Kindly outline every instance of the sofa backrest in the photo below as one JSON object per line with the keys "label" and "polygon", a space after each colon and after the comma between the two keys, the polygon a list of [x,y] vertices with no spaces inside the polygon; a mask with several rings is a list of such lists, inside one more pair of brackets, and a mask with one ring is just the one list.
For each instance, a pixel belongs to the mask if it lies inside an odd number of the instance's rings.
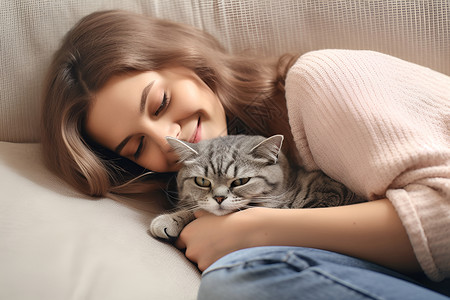
{"label": "sofa backrest", "polygon": [[96,10],[115,9],[124,9],[194,25],[211,33],[219,39],[225,47],[234,52],[252,49],[267,55],[279,55],[285,52],[303,52],[325,48],[370,49],[386,53],[450,74],[450,6],[448,1],[408,1],[398,0],[376,1],[346,1],[342,0],[322,1],[296,0],[223,0],[219,1],[205,0],[129,0],[77,1],[53,0],[49,1],[31,0],[27,1],[1,0],[0,5],[0,53],[0,141],[21,142],[38,142],[39,138],[40,99],[42,80],[52,56],[64,34],[83,16]]}

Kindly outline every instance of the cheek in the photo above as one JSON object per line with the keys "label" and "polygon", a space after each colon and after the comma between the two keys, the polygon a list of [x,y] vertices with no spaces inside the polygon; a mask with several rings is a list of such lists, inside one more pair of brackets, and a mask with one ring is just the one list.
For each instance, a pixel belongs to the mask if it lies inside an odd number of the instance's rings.
{"label": "cheek", "polygon": [[224,113],[223,109],[219,101],[216,96],[208,87],[204,86],[198,86],[193,83],[186,86],[184,90],[183,89],[184,94],[183,98],[186,100],[183,103],[184,109],[187,111],[192,111],[200,109],[205,110],[213,114],[218,114],[222,112]]}
{"label": "cheek", "polygon": [[198,106],[199,103],[203,97],[203,92],[201,88],[193,82],[187,81],[181,81],[173,87],[174,94],[173,95],[179,102],[180,106],[183,106],[186,110],[194,106]]}
{"label": "cheek", "polygon": [[141,157],[137,163],[143,167],[149,170],[156,172],[168,172],[172,171],[167,159],[160,151],[148,151],[146,154]]}
{"label": "cheek", "polygon": [[180,194],[186,195],[192,195],[199,196],[208,192],[204,189],[202,189],[194,183],[194,180],[192,175],[186,174],[185,169],[183,169],[178,173],[177,178],[177,184]]}
{"label": "cheek", "polygon": [[157,172],[175,172],[180,171],[181,165],[177,163],[178,158],[174,152],[169,150],[169,145],[165,141],[163,146],[153,141],[149,141],[149,138],[148,141],[145,145],[141,156],[137,163],[143,167],[149,170]]}

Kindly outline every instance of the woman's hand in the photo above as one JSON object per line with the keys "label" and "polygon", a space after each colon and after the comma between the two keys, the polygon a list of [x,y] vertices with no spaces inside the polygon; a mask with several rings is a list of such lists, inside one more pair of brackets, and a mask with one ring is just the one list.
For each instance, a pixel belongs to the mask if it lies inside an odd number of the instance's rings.
{"label": "woman's hand", "polygon": [[215,261],[225,255],[237,250],[252,247],[273,245],[296,246],[316,248],[338,252],[377,263],[402,272],[416,272],[420,269],[405,230],[392,204],[386,199],[345,206],[324,208],[306,209],[287,209],[253,208],[222,216],[217,216],[201,211],[196,213],[196,219],[185,227],[176,242],[176,246],[181,249],[186,249],[186,257],[197,264],[199,269],[203,271]]}
{"label": "woman's hand", "polygon": [[256,246],[258,246],[258,224],[258,220],[261,220],[259,215],[265,211],[271,209],[261,208],[253,208],[222,216],[216,216],[204,211],[198,211],[195,213],[196,219],[190,223],[184,228],[175,244],[178,249],[186,249],[185,255],[188,259],[197,264],[198,268],[202,271],[208,267],[214,262],[227,254],[240,249]]}

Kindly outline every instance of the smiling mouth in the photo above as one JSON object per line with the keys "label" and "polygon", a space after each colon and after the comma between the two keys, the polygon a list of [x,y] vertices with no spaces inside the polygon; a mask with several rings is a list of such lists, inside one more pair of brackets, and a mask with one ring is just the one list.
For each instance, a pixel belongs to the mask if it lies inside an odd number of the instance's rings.
{"label": "smiling mouth", "polygon": [[194,134],[192,136],[189,141],[191,143],[198,143],[201,139],[201,126],[200,119],[199,117],[197,124]]}

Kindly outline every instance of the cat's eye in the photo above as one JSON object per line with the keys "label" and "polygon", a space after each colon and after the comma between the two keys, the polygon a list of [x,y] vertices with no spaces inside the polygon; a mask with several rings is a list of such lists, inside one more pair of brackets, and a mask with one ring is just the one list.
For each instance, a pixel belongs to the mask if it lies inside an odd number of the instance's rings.
{"label": "cat's eye", "polygon": [[194,180],[197,185],[201,187],[209,187],[211,186],[211,182],[209,180],[202,177],[195,177]]}
{"label": "cat's eye", "polygon": [[246,177],[248,178],[240,178],[233,181],[231,185],[232,187],[239,186],[246,184],[250,179],[250,177]]}

